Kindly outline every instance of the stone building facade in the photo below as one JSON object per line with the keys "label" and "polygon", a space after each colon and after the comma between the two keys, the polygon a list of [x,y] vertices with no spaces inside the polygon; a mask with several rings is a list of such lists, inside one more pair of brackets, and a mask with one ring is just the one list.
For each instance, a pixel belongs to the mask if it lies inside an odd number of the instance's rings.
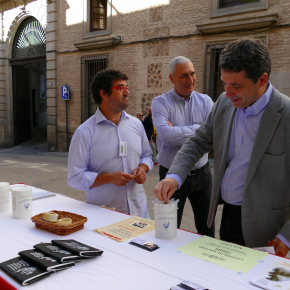
{"label": "stone building facade", "polygon": [[[46,82],[44,86],[47,103],[46,108],[46,122],[48,151],[65,151],[76,128],[96,111],[96,107],[90,96],[90,83],[96,72],[107,67],[123,70],[129,77],[128,83],[131,88],[130,103],[127,112],[135,116],[137,110],[141,110],[146,114],[153,98],[172,88],[168,75],[168,65],[173,56],[184,55],[193,61],[197,76],[196,91],[209,94],[215,101],[223,89],[219,79],[218,60],[220,52],[229,41],[248,36],[260,38],[268,45],[272,56],[272,71],[270,79],[277,89],[290,96],[290,52],[287,48],[290,34],[290,2],[286,0],[150,0],[143,1],[123,0],[33,0],[10,1],[0,0],[1,25],[0,64],[0,147],[6,147],[15,145],[15,105],[13,69],[18,64],[12,58],[12,49],[18,26],[28,17],[35,17],[43,27],[46,38],[45,64]],[[70,87],[70,101],[61,100],[61,88],[64,84]],[[30,70],[36,71],[36,64],[32,63]],[[41,75],[41,66],[38,61],[38,71]],[[93,22],[94,17],[99,18]]]}

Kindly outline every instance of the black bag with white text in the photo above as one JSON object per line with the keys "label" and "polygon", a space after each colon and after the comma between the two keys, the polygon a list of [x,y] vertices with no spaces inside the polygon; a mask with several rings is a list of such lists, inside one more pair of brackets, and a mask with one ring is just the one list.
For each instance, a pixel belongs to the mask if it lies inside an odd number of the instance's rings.
{"label": "black bag with white text", "polygon": [[23,286],[25,286],[40,280],[50,275],[55,272],[48,272],[45,270],[39,267],[35,264],[29,261],[25,260],[20,257],[17,257],[1,263],[0,264],[0,269],[1,269],[13,278]]}
{"label": "black bag with white text", "polygon": [[75,263],[73,262],[68,262],[62,263],[58,261],[52,257],[34,249],[30,250],[22,251],[18,253],[24,260],[32,262],[49,272],[53,271],[57,271],[61,270],[66,269],[75,265]]}

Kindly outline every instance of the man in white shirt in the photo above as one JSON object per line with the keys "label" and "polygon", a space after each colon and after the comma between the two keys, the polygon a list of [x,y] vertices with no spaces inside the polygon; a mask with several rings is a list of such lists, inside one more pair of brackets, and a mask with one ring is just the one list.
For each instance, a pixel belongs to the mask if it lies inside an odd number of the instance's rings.
{"label": "man in white shirt", "polygon": [[149,218],[147,207],[147,202],[145,192],[142,185],[146,179],[146,173],[153,168],[152,156],[152,152],[142,123],[124,111],[127,107],[129,103],[129,99],[130,89],[127,85],[127,76],[121,72],[111,69],[107,69],[97,74],[92,84],[92,91],[94,100],[99,106],[95,114],[80,126],[75,132],[70,145],[68,167],[68,184],[72,187],[86,191],[87,202],[98,205],[103,205],[107,207],[114,208],[118,211],[129,214],[134,214],[141,217]]}

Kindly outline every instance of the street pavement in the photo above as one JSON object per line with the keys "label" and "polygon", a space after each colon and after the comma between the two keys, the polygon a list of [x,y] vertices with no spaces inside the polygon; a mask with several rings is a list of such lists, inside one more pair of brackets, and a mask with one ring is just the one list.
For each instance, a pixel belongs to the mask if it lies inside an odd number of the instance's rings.
{"label": "street pavement", "polygon": [[[38,139],[34,139],[13,147],[5,149],[0,149],[0,181],[12,184],[17,183],[23,183],[49,191],[59,193],[81,201],[86,201],[85,192],[69,187],[67,183],[67,168],[68,156],[67,152],[46,152],[46,143]],[[152,202],[155,198],[153,190],[159,180],[159,166],[155,166],[152,171],[147,174],[147,179],[144,185],[147,198],[150,217],[153,219],[154,217],[153,203]],[[182,229],[194,232],[196,232],[193,213],[189,202],[186,202],[181,225]],[[219,207],[216,219],[216,238],[219,238],[219,231],[221,215],[221,205]],[[211,159],[211,167],[213,162]]]}

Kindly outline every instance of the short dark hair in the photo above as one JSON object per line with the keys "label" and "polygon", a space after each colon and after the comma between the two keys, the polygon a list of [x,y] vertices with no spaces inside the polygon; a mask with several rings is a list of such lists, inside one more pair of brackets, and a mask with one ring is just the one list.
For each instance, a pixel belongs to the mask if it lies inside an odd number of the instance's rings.
{"label": "short dark hair", "polygon": [[246,78],[251,79],[254,84],[257,83],[258,79],[266,72],[269,78],[271,71],[271,58],[269,50],[262,40],[256,39],[245,38],[230,43],[225,47],[220,56],[220,63],[219,67],[225,71],[232,71],[236,73],[240,72],[245,69],[246,74]]}
{"label": "short dark hair", "polygon": [[128,80],[128,79],[127,75],[117,70],[113,69],[106,69],[97,73],[91,85],[92,95],[93,98],[97,105],[100,105],[102,102],[102,98],[100,94],[100,90],[104,90],[108,95],[111,95],[111,92],[112,82],[118,80]]}

